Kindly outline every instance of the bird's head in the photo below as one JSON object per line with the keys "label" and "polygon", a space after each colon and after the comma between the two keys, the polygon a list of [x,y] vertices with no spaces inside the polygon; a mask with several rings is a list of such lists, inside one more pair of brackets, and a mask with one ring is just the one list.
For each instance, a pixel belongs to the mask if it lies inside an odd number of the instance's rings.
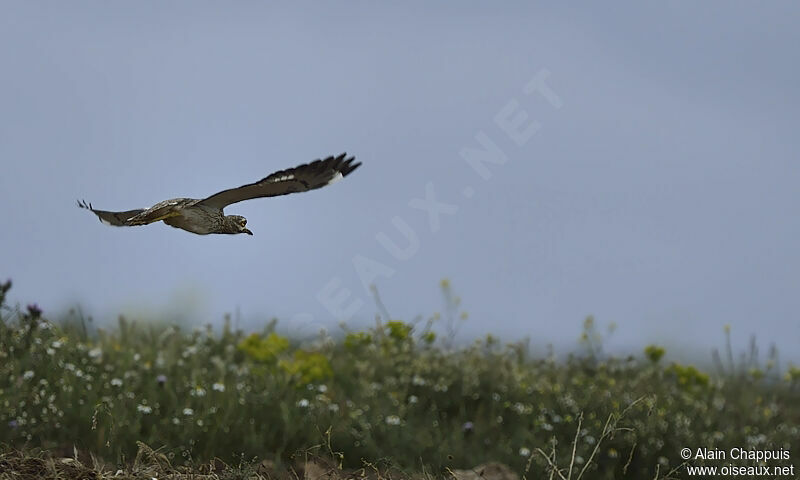
{"label": "bird's head", "polygon": [[250,230],[246,228],[247,220],[245,217],[238,215],[227,215],[228,223],[234,227],[234,231],[230,233],[245,233],[249,235],[254,235]]}

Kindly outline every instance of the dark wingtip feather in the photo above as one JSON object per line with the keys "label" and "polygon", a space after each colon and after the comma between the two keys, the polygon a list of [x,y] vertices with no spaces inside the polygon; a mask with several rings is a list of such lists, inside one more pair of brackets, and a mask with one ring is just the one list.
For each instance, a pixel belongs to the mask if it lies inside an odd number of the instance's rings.
{"label": "dark wingtip feather", "polygon": [[[343,176],[346,176],[354,171],[363,164],[360,162],[356,162],[358,163],[349,163],[348,162],[346,171],[342,172]],[[355,160],[352,157],[350,161]]]}
{"label": "dark wingtip feather", "polygon": [[361,165],[361,162],[353,163],[355,159],[355,156],[352,156],[346,159],[344,159],[346,157],[346,153],[342,153],[336,160],[343,159],[345,160],[342,162],[337,170],[341,173],[343,177],[347,176]]}

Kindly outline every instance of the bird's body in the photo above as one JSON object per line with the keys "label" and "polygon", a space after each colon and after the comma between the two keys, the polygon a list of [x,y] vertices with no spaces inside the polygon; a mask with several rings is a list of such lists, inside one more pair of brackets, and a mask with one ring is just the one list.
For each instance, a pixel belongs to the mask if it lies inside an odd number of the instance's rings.
{"label": "bird's body", "polygon": [[216,233],[224,233],[226,216],[218,209],[199,204],[200,200],[188,198],[178,198],[164,201],[159,203],[137,215],[128,219],[128,223],[132,226],[149,224],[160,220],[168,225],[201,235]]}
{"label": "bird's body", "polygon": [[217,233],[232,229],[225,229],[225,221],[226,217],[221,217],[208,207],[198,206],[196,207],[182,209],[181,214],[166,218],[162,221],[168,225],[188,231],[196,234],[205,235],[213,233]]}
{"label": "bird's body", "polygon": [[244,233],[252,235],[251,231],[245,227],[248,220],[238,215],[225,215],[223,209],[228,205],[249,199],[281,195],[320,188],[346,176],[358,167],[361,163],[353,163],[354,157],[347,158],[343,154],[336,157],[330,157],[289,169],[276,172],[254,183],[219,192],[203,199],[179,198],[162,201],[149,208],[117,212],[97,210],[85,202],[78,202],[79,207],[89,209],[105,224],[116,226],[139,226],[161,221],[171,226],[201,235],[214,234],[233,234]]}

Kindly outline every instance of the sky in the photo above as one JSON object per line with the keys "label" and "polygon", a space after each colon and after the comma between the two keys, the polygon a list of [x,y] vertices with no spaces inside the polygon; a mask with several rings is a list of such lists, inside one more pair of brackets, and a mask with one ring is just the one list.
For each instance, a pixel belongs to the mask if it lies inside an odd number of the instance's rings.
{"label": "sky", "polygon": [[[4,208],[0,237],[0,278],[12,278],[11,303],[35,303],[53,315],[76,306],[100,322],[113,322],[119,314],[219,324],[227,312],[248,328],[258,328],[274,316],[288,332],[300,335],[346,323],[355,328],[371,325],[380,309],[369,286],[374,284],[390,317],[409,321],[444,309],[440,280],[446,277],[469,315],[458,338],[464,341],[491,332],[511,341],[529,336],[534,347],[551,343],[563,352],[575,349],[584,317],[594,315],[599,326],[617,325],[605,348],[634,352],[650,342],[668,346],[668,353],[701,355],[724,345],[723,325],[728,325],[737,351],[755,334],[762,350],[776,343],[783,358],[800,362],[800,295],[799,138],[800,76],[800,4],[793,2],[620,2],[616,4],[543,2],[399,2],[67,2],[7,1],[0,6],[0,199]],[[225,213],[244,215],[255,236],[198,236],[161,224],[131,228],[109,228],[75,204],[79,198],[107,211],[142,208],[175,196],[199,198],[262,178],[271,172],[342,152],[354,155],[363,165],[340,183],[308,193],[249,201],[228,207]]]}

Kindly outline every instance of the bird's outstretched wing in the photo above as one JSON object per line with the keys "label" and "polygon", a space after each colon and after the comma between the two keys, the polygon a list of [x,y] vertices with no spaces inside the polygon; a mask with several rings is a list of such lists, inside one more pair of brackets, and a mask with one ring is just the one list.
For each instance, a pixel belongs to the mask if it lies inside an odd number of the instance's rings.
{"label": "bird's outstretched wing", "polygon": [[107,225],[118,226],[131,226],[131,224],[127,222],[130,218],[144,212],[144,209],[139,209],[126,211],[116,212],[97,210],[93,208],[91,204],[84,201],[78,201],[78,207],[89,210],[99,218],[101,222]]}
{"label": "bird's outstretched wing", "polygon": [[354,157],[347,158],[345,153],[335,157],[331,156],[324,159],[319,159],[297,167],[276,172],[254,183],[219,192],[198,202],[198,204],[222,209],[228,205],[250,199],[283,195],[291,193],[308,191],[322,187],[346,176],[357,168],[362,163],[353,163]]}

